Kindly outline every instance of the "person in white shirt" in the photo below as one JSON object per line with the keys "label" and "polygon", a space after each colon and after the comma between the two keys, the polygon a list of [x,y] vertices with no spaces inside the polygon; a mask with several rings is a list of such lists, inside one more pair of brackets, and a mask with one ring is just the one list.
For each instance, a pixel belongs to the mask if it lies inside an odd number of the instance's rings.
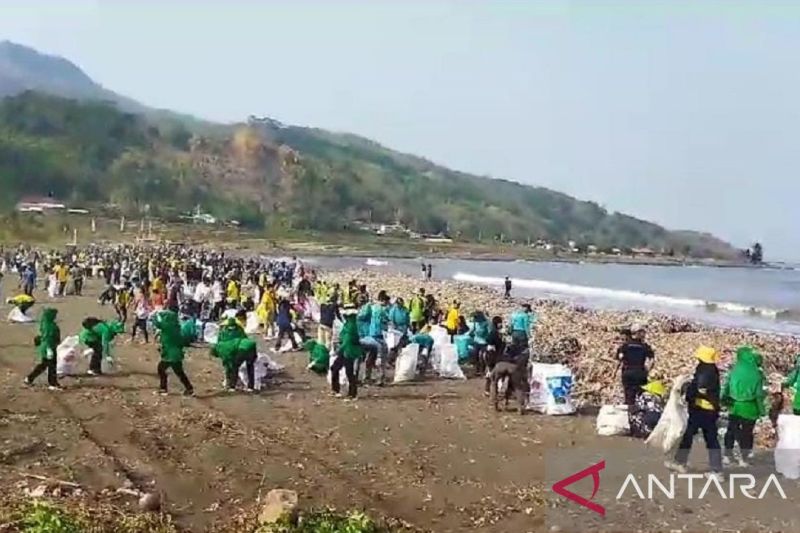
{"label": "person in white shirt", "polygon": [[212,288],[207,284],[208,280],[202,279],[195,288],[193,299],[195,303],[195,313],[200,315],[203,311],[203,308],[211,302],[212,294]]}

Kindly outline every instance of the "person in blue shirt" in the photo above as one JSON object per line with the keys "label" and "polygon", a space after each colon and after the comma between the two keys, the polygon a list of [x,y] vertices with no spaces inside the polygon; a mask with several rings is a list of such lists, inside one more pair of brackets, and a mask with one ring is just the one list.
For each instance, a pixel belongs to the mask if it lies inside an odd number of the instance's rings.
{"label": "person in blue shirt", "polygon": [[[389,299],[388,295],[385,291],[381,291],[378,295],[377,302],[370,305],[367,303],[369,325],[367,329],[367,335],[362,341],[362,345],[367,348],[368,354],[366,362],[366,368],[365,381],[369,382],[372,378],[372,372],[376,364],[376,359],[380,357],[380,371],[379,386],[383,386],[385,382],[386,364],[388,356],[388,351],[384,336],[385,331],[388,326],[388,307]],[[366,310],[363,317],[366,319]]]}
{"label": "person in blue shirt", "polygon": [[406,307],[403,298],[398,297],[388,311],[388,321],[391,328],[397,331],[400,337],[391,351],[391,359],[395,360],[400,350],[408,344],[408,335],[410,324],[410,315],[409,311]]}
{"label": "person in blue shirt", "polygon": [[536,316],[532,311],[530,304],[524,304],[521,309],[512,313],[509,319],[509,329],[511,334],[512,342],[522,345],[527,345],[532,334],[532,328],[535,324],[536,320]]}
{"label": "person in blue shirt", "polygon": [[424,377],[429,365],[434,343],[433,337],[429,334],[430,326],[425,326],[416,334],[410,338],[411,343],[415,343],[419,346],[418,359],[418,373],[421,379]]}
{"label": "person in blue shirt", "polygon": [[485,356],[486,348],[490,331],[490,324],[485,314],[481,311],[475,311],[472,317],[472,321],[469,334],[473,344],[475,353],[475,368],[477,377],[482,377],[486,371],[486,363]]}

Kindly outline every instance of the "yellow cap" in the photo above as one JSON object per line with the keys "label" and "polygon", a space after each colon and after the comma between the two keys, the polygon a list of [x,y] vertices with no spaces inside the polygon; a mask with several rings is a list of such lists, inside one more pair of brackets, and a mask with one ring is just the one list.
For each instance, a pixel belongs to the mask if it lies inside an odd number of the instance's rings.
{"label": "yellow cap", "polygon": [[702,362],[712,364],[716,364],[719,360],[719,355],[716,349],[708,346],[701,346],[697,348],[695,353],[695,357]]}
{"label": "yellow cap", "polygon": [[652,381],[641,387],[645,391],[658,396],[663,396],[666,392],[666,388],[662,381],[655,380],[657,381]]}

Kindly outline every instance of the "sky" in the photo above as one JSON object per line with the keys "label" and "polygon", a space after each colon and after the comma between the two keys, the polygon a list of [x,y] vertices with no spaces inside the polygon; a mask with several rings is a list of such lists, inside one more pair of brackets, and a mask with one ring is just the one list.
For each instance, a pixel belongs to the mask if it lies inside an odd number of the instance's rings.
{"label": "sky", "polygon": [[363,0],[359,1],[3,0],[0,4],[0,37],[69,58],[103,86],[151,105],[227,122],[243,120],[250,115],[269,116],[287,123],[358,133],[395,149],[420,155],[455,169],[549,187],[671,228],[709,231],[742,247],[761,240],[768,259],[800,259],[800,58],[800,2],[759,0],[577,1]]}

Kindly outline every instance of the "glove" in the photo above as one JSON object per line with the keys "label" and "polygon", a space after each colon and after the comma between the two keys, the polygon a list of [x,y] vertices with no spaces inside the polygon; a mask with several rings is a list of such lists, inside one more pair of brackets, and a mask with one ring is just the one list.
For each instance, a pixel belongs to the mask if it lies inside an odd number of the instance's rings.
{"label": "glove", "polygon": [[49,359],[53,359],[55,355],[54,351],[50,348],[49,347],[46,351],[46,357],[49,361]]}

